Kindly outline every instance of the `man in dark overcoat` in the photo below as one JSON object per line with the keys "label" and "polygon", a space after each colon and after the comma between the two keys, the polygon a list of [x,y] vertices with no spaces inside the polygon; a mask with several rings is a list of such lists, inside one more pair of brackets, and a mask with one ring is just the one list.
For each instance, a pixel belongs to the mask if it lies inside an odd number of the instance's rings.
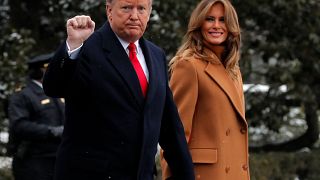
{"label": "man in dark overcoat", "polygon": [[77,16],[68,20],[66,25],[68,37],[66,41],[59,47],[50,63],[44,79],[44,89],[47,95],[54,97],[62,97],[66,99],[66,121],[61,148],[59,149],[55,180],[103,180],[107,179],[124,180],[153,180],[155,158],[158,142],[164,151],[164,155],[172,172],[172,178],[176,180],[194,180],[193,166],[186,142],[182,125],[168,85],[166,57],[164,52],[159,47],[142,37],[145,31],[152,9],[152,0],[106,0],[106,13],[109,20],[101,28],[94,32],[95,24],[89,16]]}

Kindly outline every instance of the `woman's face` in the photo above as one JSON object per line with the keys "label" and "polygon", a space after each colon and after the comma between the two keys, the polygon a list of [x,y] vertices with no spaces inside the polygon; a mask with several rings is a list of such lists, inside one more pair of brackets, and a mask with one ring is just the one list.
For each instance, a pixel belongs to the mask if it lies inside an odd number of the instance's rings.
{"label": "woman's face", "polygon": [[211,46],[218,46],[225,42],[228,36],[228,30],[225,23],[224,18],[225,20],[224,13],[224,7],[222,3],[215,3],[208,12],[208,13],[202,26],[201,27],[201,31],[205,41]]}

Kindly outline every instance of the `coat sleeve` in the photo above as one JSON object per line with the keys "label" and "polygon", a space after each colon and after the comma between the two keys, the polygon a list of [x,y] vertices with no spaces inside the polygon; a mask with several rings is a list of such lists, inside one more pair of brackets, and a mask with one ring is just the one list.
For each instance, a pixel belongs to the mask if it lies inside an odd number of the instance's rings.
{"label": "coat sleeve", "polygon": [[10,129],[15,135],[21,139],[34,141],[41,140],[47,140],[50,138],[49,125],[43,124],[38,123],[31,120],[30,117],[31,117],[30,112],[31,111],[30,107],[32,106],[30,101],[29,98],[24,95],[20,93],[15,93],[17,94],[12,95],[9,102],[8,114],[10,123]]}
{"label": "coat sleeve", "polygon": [[186,139],[188,143],[191,136],[193,119],[195,112],[196,104],[198,96],[198,81],[197,74],[192,62],[188,60],[180,60],[175,63],[172,69],[171,73],[170,86],[173,94],[174,100],[177,106],[180,117],[184,127]]}
{"label": "coat sleeve", "polygon": [[163,151],[163,155],[171,171],[171,177],[169,178],[175,179],[194,180],[194,173],[192,160],[188,149],[187,144],[184,133],[183,126],[180,119],[175,103],[174,104],[172,93],[168,85],[167,84],[166,93],[166,99],[163,118],[161,126],[161,129],[159,143]]}
{"label": "coat sleeve", "polygon": [[58,49],[53,57],[50,62],[48,68],[45,73],[43,80],[43,88],[47,96],[58,98],[64,98],[67,92],[68,88],[71,84],[72,80],[72,76],[74,73],[76,65],[78,61],[79,60],[71,60],[68,55],[66,48],[66,43],[64,42]]}

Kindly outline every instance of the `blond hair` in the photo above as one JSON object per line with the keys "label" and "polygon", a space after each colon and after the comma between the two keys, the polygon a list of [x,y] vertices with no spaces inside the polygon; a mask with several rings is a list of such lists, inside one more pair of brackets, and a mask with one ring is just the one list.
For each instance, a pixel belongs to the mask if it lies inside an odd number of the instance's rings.
{"label": "blond hair", "polygon": [[240,58],[240,43],[241,39],[240,30],[237,14],[234,8],[231,3],[227,0],[202,0],[193,11],[190,18],[187,32],[184,37],[182,44],[179,48],[175,56],[169,63],[170,69],[171,70],[177,60],[182,59],[201,59],[214,62],[218,60],[217,56],[211,51],[205,48],[203,40],[203,36],[201,32],[201,27],[205,20],[208,13],[213,5],[217,3],[221,3],[224,7],[225,11],[225,17],[224,17],[227,29],[228,29],[228,36],[225,43],[225,51],[221,60],[220,60],[225,67],[228,72],[232,77],[236,78],[237,71],[239,68],[238,62]]}

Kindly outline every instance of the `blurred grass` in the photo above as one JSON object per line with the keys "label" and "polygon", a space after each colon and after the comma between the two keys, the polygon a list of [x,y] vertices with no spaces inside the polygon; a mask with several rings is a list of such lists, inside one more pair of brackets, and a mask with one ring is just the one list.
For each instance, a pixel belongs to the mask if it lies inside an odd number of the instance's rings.
{"label": "blurred grass", "polygon": [[284,152],[274,152],[254,154],[250,154],[250,166],[251,180],[320,180],[320,172],[319,174],[320,166],[320,149],[315,149],[311,151],[308,150],[299,152],[286,153]]}

